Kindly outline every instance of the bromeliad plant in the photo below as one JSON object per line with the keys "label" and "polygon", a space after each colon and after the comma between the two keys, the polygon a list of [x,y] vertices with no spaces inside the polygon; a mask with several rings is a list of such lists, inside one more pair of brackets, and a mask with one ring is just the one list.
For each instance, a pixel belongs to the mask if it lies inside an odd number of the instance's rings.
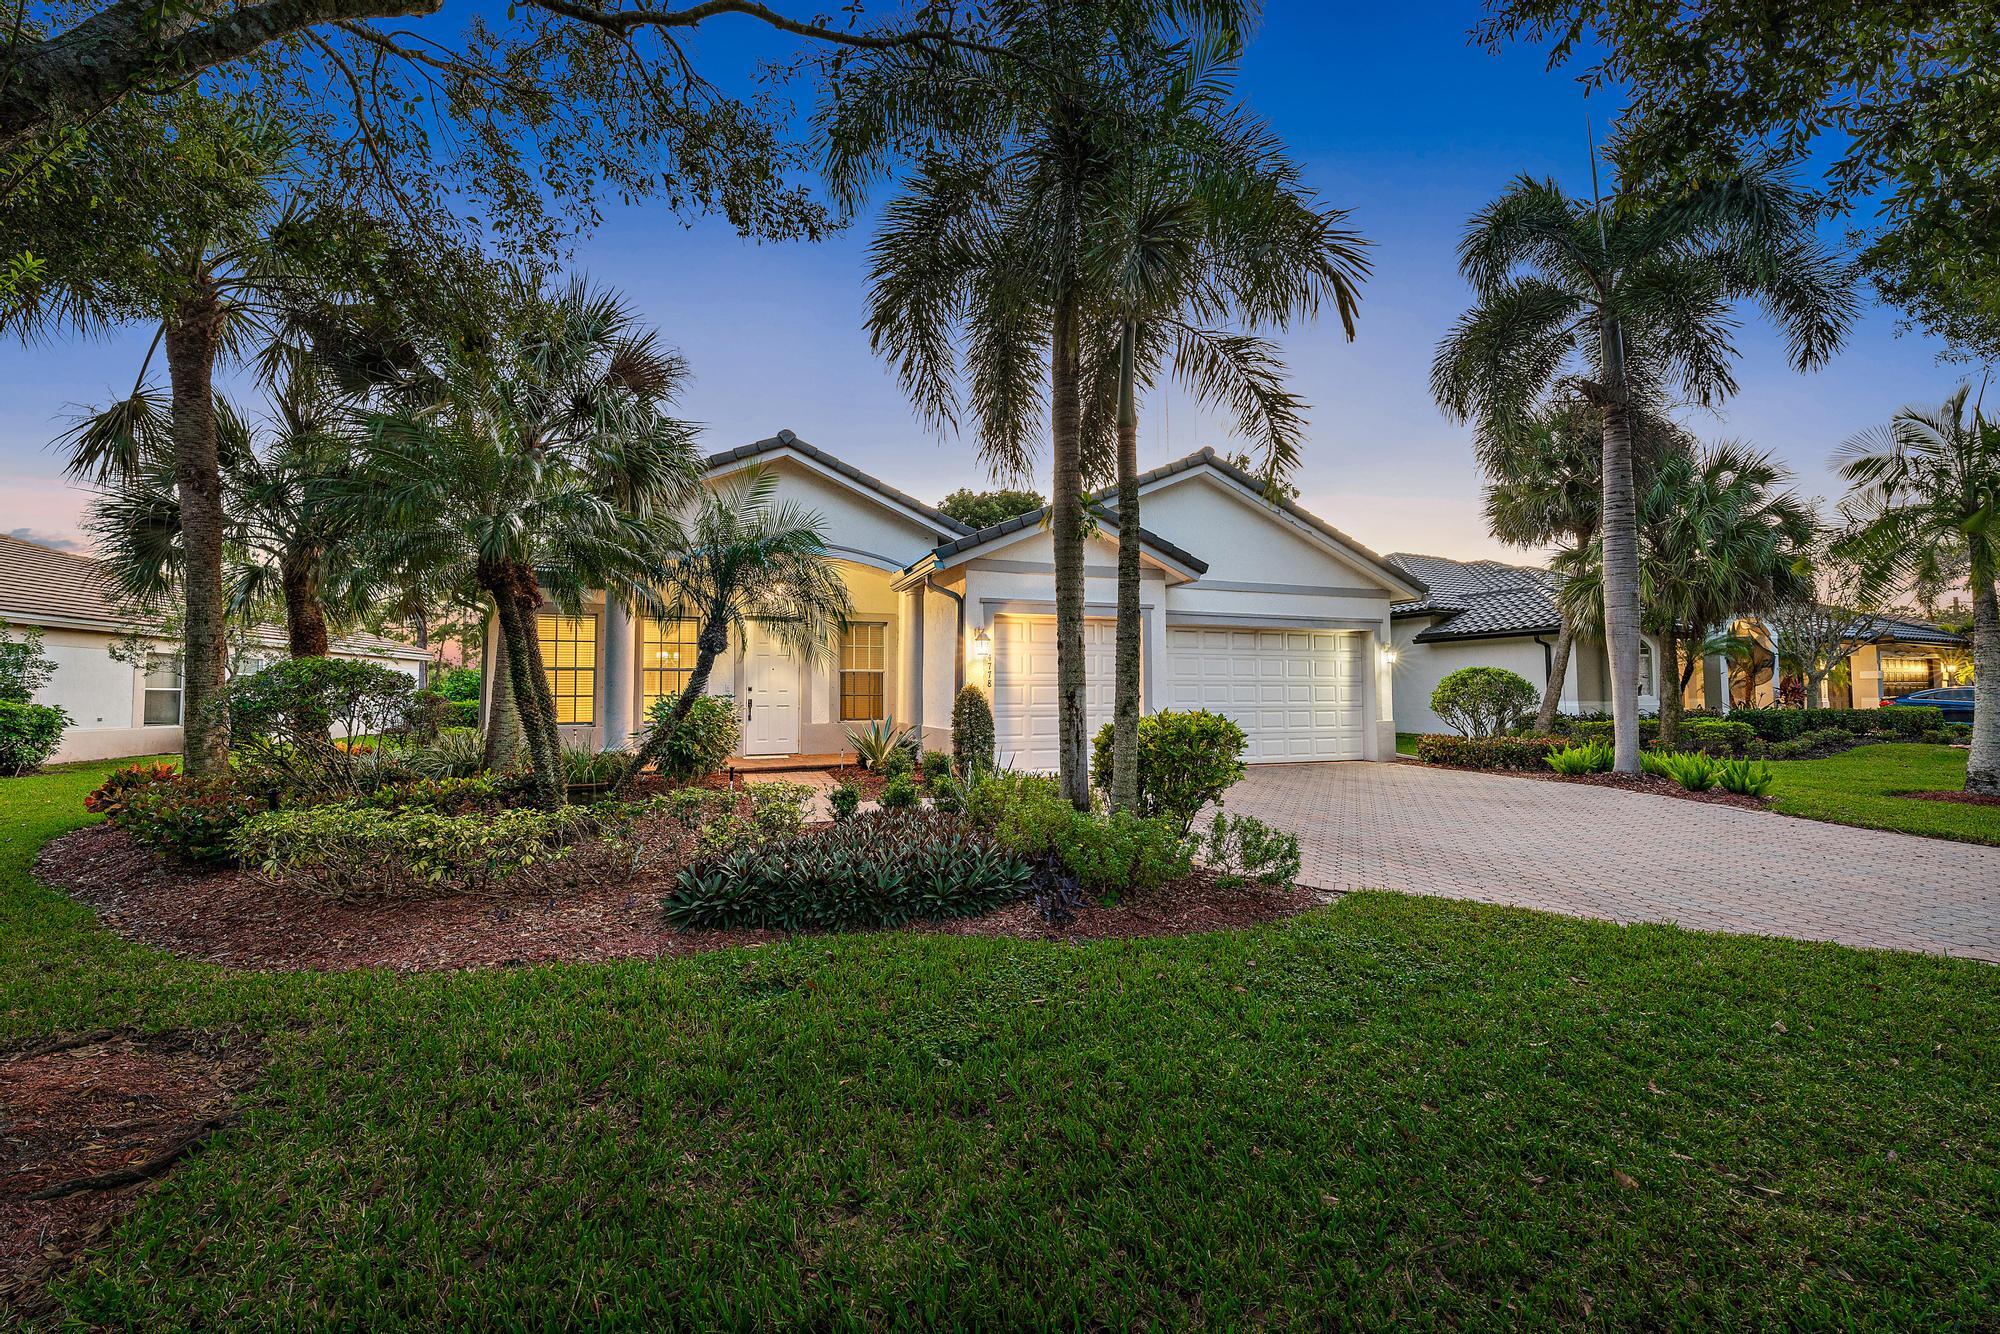
{"label": "bromeliad plant", "polygon": [[1738,759],[1724,761],[1717,767],[1716,783],[1728,792],[1762,798],[1767,796],[1775,782],[1775,774],[1768,764],[1761,761]]}

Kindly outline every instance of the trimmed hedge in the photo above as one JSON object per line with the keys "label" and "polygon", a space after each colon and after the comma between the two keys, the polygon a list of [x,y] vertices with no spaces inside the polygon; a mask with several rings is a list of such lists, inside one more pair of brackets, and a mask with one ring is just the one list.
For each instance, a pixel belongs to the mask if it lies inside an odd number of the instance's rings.
{"label": "trimmed hedge", "polygon": [[[1747,723],[1731,718],[1692,717],[1683,719],[1677,749],[1698,751],[1717,756],[1730,757],[1743,755],[1758,738],[1757,731]],[[1575,723],[1570,734],[1580,741],[1610,743],[1613,739],[1613,723],[1601,721]],[[1641,744],[1649,746],[1657,744],[1659,733],[1659,720],[1648,716],[1639,720]]]}
{"label": "trimmed hedge", "polygon": [[1878,733],[1914,738],[1942,725],[1942,711],[1932,706],[1899,706],[1865,710],[1820,708],[1738,708],[1731,711],[1728,720],[1748,724],[1760,738],[1769,741],[1791,740],[1808,732],[1837,728],[1859,735]]}
{"label": "trimmed hedge", "polygon": [[1416,741],[1416,757],[1424,763],[1461,768],[1491,770],[1542,770],[1547,768],[1547,756],[1570,745],[1568,738],[1549,736],[1506,736],[1471,738],[1448,734],[1423,734]]}

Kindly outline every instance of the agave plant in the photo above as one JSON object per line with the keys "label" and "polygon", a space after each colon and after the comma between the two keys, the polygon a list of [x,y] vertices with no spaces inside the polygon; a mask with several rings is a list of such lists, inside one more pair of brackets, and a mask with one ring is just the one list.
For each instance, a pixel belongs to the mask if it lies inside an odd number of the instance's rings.
{"label": "agave plant", "polygon": [[846,736],[862,767],[874,771],[881,771],[888,761],[899,749],[909,751],[916,747],[916,738],[912,728],[895,724],[893,716],[863,727],[846,729]]}

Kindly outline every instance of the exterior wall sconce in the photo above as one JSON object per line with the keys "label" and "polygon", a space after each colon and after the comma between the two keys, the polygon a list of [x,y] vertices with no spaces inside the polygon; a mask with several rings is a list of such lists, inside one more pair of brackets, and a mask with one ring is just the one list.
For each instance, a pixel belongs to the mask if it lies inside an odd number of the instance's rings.
{"label": "exterior wall sconce", "polygon": [[974,657],[982,659],[990,657],[992,650],[992,641],[988,630],[982,627],[975,632],[972,643],[972,652]]}
{"label": "exterior wall sconce", "polygon": [[1398,661],[1399,655],[1398,650],[1392,647],[1385,647],[1380,650],[1381,660],[1384,664],[1392,666]]}

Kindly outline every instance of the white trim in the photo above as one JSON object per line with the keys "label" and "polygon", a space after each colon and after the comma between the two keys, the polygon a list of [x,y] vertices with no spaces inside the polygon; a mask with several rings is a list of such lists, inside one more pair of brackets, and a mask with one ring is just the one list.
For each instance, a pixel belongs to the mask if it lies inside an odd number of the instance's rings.
{"label": "white trim", "polygon": [[927,531],[944,535],[944,540],[949,541],[961,535],[940,528],[936,521],[878,490],[868,487],[787,445],[782,445],[723,464],[704,473],[704,481],[718,480],[768,464],[779,458],[790,459],[813,473],[873,502],[885,509],[917,524]]}

